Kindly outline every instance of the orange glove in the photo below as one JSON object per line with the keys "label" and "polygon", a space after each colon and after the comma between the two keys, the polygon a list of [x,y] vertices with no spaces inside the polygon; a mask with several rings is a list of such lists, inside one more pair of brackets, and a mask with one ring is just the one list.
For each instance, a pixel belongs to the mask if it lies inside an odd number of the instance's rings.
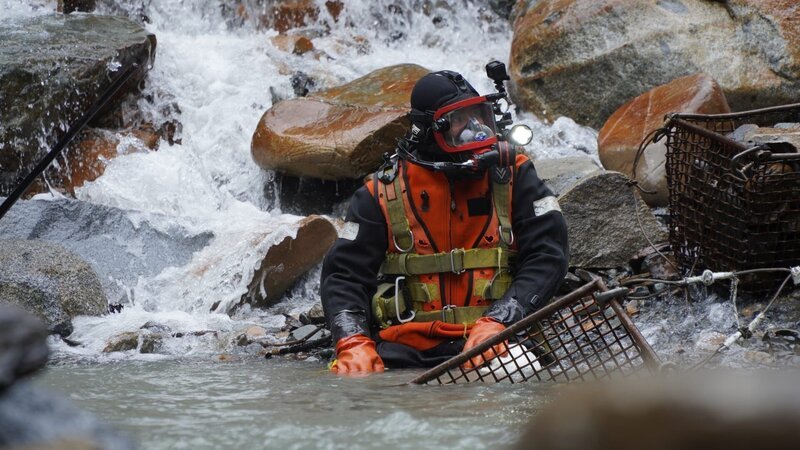
{"label": "orange glove", "polygon": [[[481,317],[476,322],[470,332],[462,352],[466,352],[501,332],[505,329],[504,325],[489,317]],[[508,348],[508,342],[504,341],[488,349],[481,354],[474,357],[469,360],[461,366],[465,369],[470,369],[478,367],[497,356],[505,355]]]}
{"label": "orange glove", "polygon": [[375,342],[368,337],[360,334],[356,334],[339,340],[336,345],[336,350],[337,358],[329,369],[334,373],[341,374],[353,374],[375,372],[384,372],[384,364],[376,350]]}

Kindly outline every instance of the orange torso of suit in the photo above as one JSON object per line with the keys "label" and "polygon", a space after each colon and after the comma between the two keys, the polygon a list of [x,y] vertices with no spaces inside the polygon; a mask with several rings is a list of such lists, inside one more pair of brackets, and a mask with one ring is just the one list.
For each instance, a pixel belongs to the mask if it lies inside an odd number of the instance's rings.
{"label": "orange torso of suit", "polygon": [[[400,325],[403,320],[395,307],[408,312],[409,308],[417,314],[414,322],[440,321],[466,325],[474,322],[492,301],[499,299],[511,283],[510,265],[516,250],[510,223],[514,171],[529,158],[518,155],[514,165],[492,174],[493,169],[485,172],[481,178],[452,180],[443,174],[400,160],[391,181],[371,179],[365,184],[379,204],[387,223],[388,242],[387,257],[381,269],[382,274],[403,278],[402,301],[398,301],[389,294],[400,293],[398,288],[388,289],[385,300],[377,310],[373,299],[373,310],[379,316],[382,328]],[[452,310],[464,313],[453,315]]]}

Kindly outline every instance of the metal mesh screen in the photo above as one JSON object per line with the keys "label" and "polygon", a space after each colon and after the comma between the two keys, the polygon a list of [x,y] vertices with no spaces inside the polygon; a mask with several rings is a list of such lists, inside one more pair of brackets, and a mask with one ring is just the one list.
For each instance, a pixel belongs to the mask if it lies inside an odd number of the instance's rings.
{"label": "metal mesh screen", "polygon": [[[450,384],[473,382],[522,382],[530,380],[568,382],[578,380],[601,379],[616,375],[629,375],[644,370],[651,370],[658,366],[658,359],[616,299],[598,301],[592,293],[596,291],[607,291],[600,280],[596,280],[559,299],[468,352],[461,354],[414,379],[410,383],[419,384],[435,383]],[[482,366],[466,370],[461,366],[467,360],[488,351],[496,356]]]}
{"label": "metal mesh screen", "polygon": [[[670,243],[683,269],[699,269],[710,268],[718,272],[770,267],[788,267],[800,263],[800,159],[800,153],[790,147],[773,149],[759,148],[750,149],[724,136],[745,123],[768,128],[780,122],[800,122],[800,104],[734,114],[712,115],[673,115],[667,123],[667,142],[666,169],[669,188],[670,225]],[[756,294],[770,293],[776,289],[784,275],[757,274],[741,280],[741,290]]]}

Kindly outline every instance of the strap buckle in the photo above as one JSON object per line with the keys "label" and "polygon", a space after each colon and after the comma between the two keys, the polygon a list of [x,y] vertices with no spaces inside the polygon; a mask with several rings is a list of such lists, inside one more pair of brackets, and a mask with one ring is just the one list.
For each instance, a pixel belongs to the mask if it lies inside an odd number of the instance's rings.
{"label": "strap buckle", "polygon": [[456,306],[454,305],[443,305],[441,312],[442,318],[442,322],[448,323],[452,323],[447,320],[447,313],[448,311],[452,311],[453,317],[455,320],[455,310]]}
{"label": "strap buckle", "polygon": [[415,317],[415,313],[412,309],[410,316],[406,319],[401,318],[399,302],[400,294],[400,281],[405,280],[406,277],[402,276],[398,276],[395,280],[395,293],[394,297],[395,307],[396,316],[399,323],[401,324],[412,321]]}
{"label": "strap buckle", "polygon": [[[451,272],[455,274],[460,274],[465,272],[464,264],[464,260],[465,250],[461,248],[457,248],[459,249],[454,249],[450,251],[450,258]],[[458,265],[460,269],[456,270],[456,260],[458,260]],[[457,259],[456,255],[460,255]]]}

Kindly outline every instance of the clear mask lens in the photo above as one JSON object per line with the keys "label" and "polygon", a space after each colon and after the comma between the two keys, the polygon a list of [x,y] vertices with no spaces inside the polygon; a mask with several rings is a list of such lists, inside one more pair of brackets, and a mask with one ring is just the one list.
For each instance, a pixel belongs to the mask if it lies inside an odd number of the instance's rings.
{"label": "clear mask lens", "polygon": [[449,146],[456,147],[477,142],[481,142],[491,138],[496,135],[494,118],[492,106],[486,103],[480,103],[462,108],[447,113],[442,117],[446,118],[451,127],[442,135]]}

